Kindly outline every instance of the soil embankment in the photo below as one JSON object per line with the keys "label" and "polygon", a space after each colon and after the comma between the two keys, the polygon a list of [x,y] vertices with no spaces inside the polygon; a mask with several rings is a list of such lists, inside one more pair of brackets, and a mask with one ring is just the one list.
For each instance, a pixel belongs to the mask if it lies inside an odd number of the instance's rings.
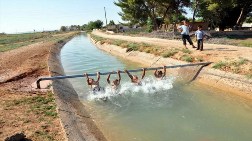
{"label": "soil embankment", "polygon": [[[51,46],[52,47],[56,47],[62,45],[54,42],[40,42],[15,49],[10,51],[2,52],[0,55],[0,97],[1,101],[0,116],[0,139],[2,140],[15,134],[23,132],[28,139],[35,140],[51,139],[60,140],[65,140],[64,133],[60,124],[59,118],[52,116],[47,116],[43,113],[40,113],[46,104],[39,107],[35,101],[40,99],[42,101],[49,104],[48,98],[48,92],[44,91],[44,92],[36,90],[31,84],[35,82],[39,76],[48,76],[49,73],[47,65],[47,61]],[[52,96],[50,102],[55,103]],[[55,106],[51,105],[54,110],[55,113]]]}
{"label": "soil embankment", "polygon": [[[54,94],[52,94],[48,88],[52,85],[46,84],[47,88],[42,90],[36,90],[34,83],[40,76],[51,76],[60,74],[64,75],[64,72],[61,66],[59,54],[62,46],[71,38],[77,34],[72,32],[69,33],[64,33],[61,35],[57,35],[57,40],[51,39],[15,49],[13,50],[0,53],[0,104],[2,105],[0,109],[0,140],[3,140],[16,134],[17,133],[23,133],[26,137],[28,139],[36,141],[47,140],[106,140],[96,127],[87,112],[83,110],[83,106],[80,102],[76,93],[72,88],[70,83],[66,81],[52,82]],[[58,41],[59,37],[61,40]],[[49,65],[48,62],[48,57],[49,59]]]}
{"label": "soil embankment", "polygon": [[[245,77],[245,76],[215,69],[212,69],[211,66],[203,69],[197,77],[196,82],[200,82],[200,84],[205,84],[211,87],[214,87],[220,89],[246,97],[252,99],[252,80]],[[99,42],[92,41],[97,45],[97,47],[112,54],[140,63],[151,66],[173,65],[186,64],[188,63],[171,58],[165,58],[151,54],[143,52],[136,51],[126,52],[126,48],[121,48],[121,47],[105,43],[102,44]],[[216,62],[225,58],[236,58],[241,56],[251,61],[252,60],[251,56],[252,48],[241,47],[222,45],[218,45],[206,44],[203,52],[196,51],[192,51],[194,55],[205,56],[203,61]],[[167,48],[182,47],[182,43],[178,41],[151,38],[143,37],[134,37],[118,35],[110,35],[103,33],[99,31],[95,31],[92,33],[101,37],[124,40],[138,42],[142,42],[151,44],[155,45],[164,46]],[[175,75],[182,75],[187,76],[192,74],[196,74],[200,68],[190,68],[192,69],[184,70],[180,71],[176,70],[170,73],[175,73]],[[191,71],[191,74],[186,72]]]}

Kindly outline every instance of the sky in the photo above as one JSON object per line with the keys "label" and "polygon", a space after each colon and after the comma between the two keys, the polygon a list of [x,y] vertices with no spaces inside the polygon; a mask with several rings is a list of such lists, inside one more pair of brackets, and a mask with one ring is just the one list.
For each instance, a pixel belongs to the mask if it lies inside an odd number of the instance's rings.
{"label": "sky", "polygon": [[113,3],[113,2],[118,0],[0,0],[0,33],[18,33],[38,31],[59,30],[61,26],[80,25],[87,24],[89,21],[102,20],[105,26],[106,21],[105,18],[104,7],[106,8],[107,18],[108,22],[113,19],[116,24],[122,22],[121,17],[117,14],[122,10]]}
{"label": "sky", "polygon": [[122,22],[121,18],[117,13],[121,11],[119,7],[116,6],[112,3],[116,0],[0,0],[0,32],[11,33],[31,32],[34,30],[36,31],[59,30],[61,26],[80,25],[87,24],[89,21],[102,20],[105,26],[105,19],[104,6],[106,9],[107,16],[108,22],[112,19],[116,23]]}

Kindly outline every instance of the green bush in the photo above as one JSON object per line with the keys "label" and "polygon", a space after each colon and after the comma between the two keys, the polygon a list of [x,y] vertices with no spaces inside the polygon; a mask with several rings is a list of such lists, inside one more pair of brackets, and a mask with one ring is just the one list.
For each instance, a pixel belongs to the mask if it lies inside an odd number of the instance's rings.
{"label": "green bush", "polygon": [[127,47],[127,48],[126,52],[135,51],[137,51],[139,49],[139,45],[136,43],[129,43]]}
{"label": "green bush", "polygon": [[177,52],[178,54],[178,50],[175,50],[174,49],[166,51],[160,55],[162,55],[162,57],[167,58],[172,56],[176,54]]}
{"label": "green bush", "polygon": [[112,43],[114,45],[119,46],[124,42],[126,41],[120,40],[113,40]]}
{"label": "green bush", "polygon": [[183,55],[181,58],[182,61],[191,62],[193,62],[193,57],[189,55]]}
{"label": "green bush", "polygon": [[212,68],[219,69],[220,69],[227,66],[229,64],[226,62],[221,61],[219,62],[215,64],[214,64]]}
{"label": "green bush", "polygon": [[188,49],[183,48],[181,51],[184,53],[191,54],[191,51]]}

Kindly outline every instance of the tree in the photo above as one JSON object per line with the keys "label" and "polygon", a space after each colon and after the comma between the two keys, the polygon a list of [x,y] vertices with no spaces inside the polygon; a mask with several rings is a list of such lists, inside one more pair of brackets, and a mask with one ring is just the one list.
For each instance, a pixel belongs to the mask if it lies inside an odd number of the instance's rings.
{"label": "tree", "polygon": [[114,21],[112,20],[111,19],[108,25],[115,25]]}
{"label": "tree", "polygon": [[122,12],[118,13],[124,21],[128,21],[132,24],[134,24],[138,23],[142,25],[143,24],[145,24],[148,18],[148,12],[145,6],[144,1],[145,0],[119,0],[118,2],[114,2],[115,5],[121,8]]}
{"label": "tree", "polygon": [[170,20],[173,15],[180,15],[184,12],[182,7],[185,6],[189,6],[190,2],[190,0],[119,0],[118,2],[114,2],[115,5],[119,6],[122,10],[119,14],[122,18],[124,21],[128,21],[134,24],[138,23],[141,25],[146,25],[147,21],[149,17],[153,23],[153,29],[157,29],[158,27],[158,22],[157,18],[161,17],[163,22],[166,18],[170,18]]}
{"label": "tree", "polygon": [[97,20],[93,23],[95,23],[95,27],[98,29],[102,28],[103,24],[104,23],[100,20]]}
{"label": "tree", "polygon": [[250,23],[252,23],[252,16],[248,17],[247,17],[245,21],[245,22]]}
{"label": "tree", "polygon": [[199,11],[197,12],[197,16],[200,17],[202,17],[212,25],[215,27],[217,26],[222,31],[226,28],[231,28],[235,26],[240,26],[245,20],[247,16],[252,10],[252,1],[250,0],[204,0],[206,1],[201,1],[198,6],[199,6]]}
{"label": "tree", "polygon": [[60,31],[61,31],[65,32],[67,29],[67,27],[65,26],[61,26]]}
{"label": "tree", "polygon": [[152,32],[153,28],[153,23],[151,19],[152,18],[148,18],[147,23],[147,32]]}
{"label": "tree", "polygon": [[237,6],[239,10],[240,8],[240,13],[238,18],[236,22],[236,25],[239,26],[246,20],[246,18],[250,13],[251,11],[252,13],[252,1],[250,0],[237,0]]}
{"label": "tree", "polygon": [[103,22],[101,20],[97,20],[95,21],[91,21],[87,24],[86,29],[89,30],[98,29],[102,28]]}
{"label": "tree", "polygon": [[83,24],[85,25],[82,25],[80,29],[83,31],[86,30],[87,26],[87,24]]}

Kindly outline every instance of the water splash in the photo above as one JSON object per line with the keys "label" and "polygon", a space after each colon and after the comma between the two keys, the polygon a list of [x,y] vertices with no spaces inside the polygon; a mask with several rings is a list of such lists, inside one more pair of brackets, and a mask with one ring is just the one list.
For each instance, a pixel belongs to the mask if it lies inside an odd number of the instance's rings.
{"label": "water splash", "polygon": [[120,88],[116,89],[118,90],[113,90],[110,86],[106,86],[105,88],[105,92],[98,92],[94,94],[91,90],[87,98],[90,101],[102,99],[102,100],[106,100],[112,98],[110,97],[127,96],[133,96],[136,94],[142,93],[145,95],[153,94],[158,92],[161,91],[168,90],[172,88],[173,88],[173,83],[175,79],[175,77],[170,77],[163,80],[158,80],[155,78],[151,76],[148,77],[147,77],[143,80],[142,81],[142,85],[137,85],[130,82],[125,82],[121,84]]}

